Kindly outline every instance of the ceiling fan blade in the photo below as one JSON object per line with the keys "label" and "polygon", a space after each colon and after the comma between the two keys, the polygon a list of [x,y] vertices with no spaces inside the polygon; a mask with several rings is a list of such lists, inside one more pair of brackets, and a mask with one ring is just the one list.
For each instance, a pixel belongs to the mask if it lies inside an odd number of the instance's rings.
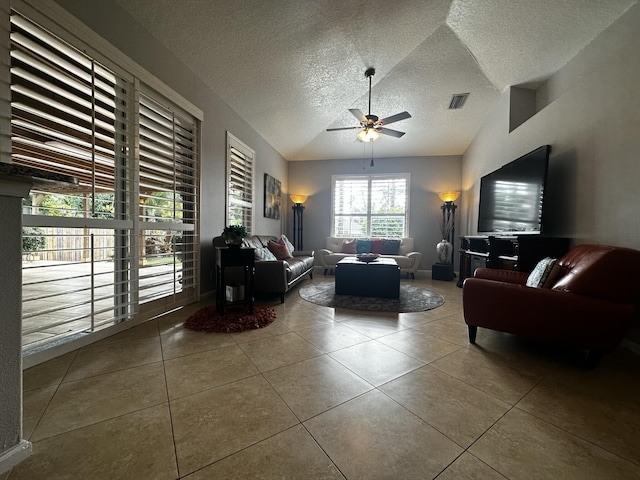
{"label": "ceiling fan blade", "polygon": [[349,110],[358,120],[359,121],[364,122],[368,121],[366,117],[360,109],[349,109]]}
{"label": "ceiling fan blade", "polygon": [[360,129],[363,127],[359,126],[354,126],[352,127],[347,127],[329,128],[325,130],[328,131],[334,131],[347,130],[356,129]]}
{"label": "ceiling fan blade", "polygon": [[375,129],[380,133],[398,138],[402,137],[405,133],[406,132],[401,132],[396,130],[381,127]]}
{"label": "ceiling fan blade", "polygon": [[406,119],[411,118],[411,115],[406,111],[399,113],[379,120],[379,123],[383,125],[387,125],[391,123]]}

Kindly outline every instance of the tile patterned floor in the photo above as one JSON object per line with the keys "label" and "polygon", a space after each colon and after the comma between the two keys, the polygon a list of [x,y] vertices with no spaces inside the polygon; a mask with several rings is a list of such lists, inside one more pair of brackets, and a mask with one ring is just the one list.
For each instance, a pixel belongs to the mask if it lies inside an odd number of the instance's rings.
{"label": "tile patterned floor", "polygon": [[276,309],[278,318],[269,328],[236,334],[209,334],[184,330],[181,322],[201,305],[196,304],[25,371],[24,384],[24,433],[33,443],[34,454],[0,480],[45,479],[283,479],[571,479],[640,479],[640,357],[622,348],[607,356],[594,371],[580,368],[578,352],[554,348],[480,328],[476,347],[468,344],[462,313],[461,292],[452,282],[436,282],[419,275],[413,282],[444,295],[447,303],[433,311],[407,314],[379,314],[319,307],[301,300],[296,290],[288,294],[284,306],[275,298],[262,299]]}

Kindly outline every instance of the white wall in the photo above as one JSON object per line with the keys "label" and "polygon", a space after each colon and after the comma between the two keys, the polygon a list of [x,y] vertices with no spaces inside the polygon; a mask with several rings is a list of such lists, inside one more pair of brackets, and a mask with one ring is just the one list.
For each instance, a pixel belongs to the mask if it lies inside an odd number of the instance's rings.
{"label": "white wall", "polygon": [[[438,197],[437,192],[452,190],[460,190],[461,168],[462,160],[460,156],[444,156],[440,157],[414,157],[383,159],[374,159],[375,166],[370,168],[370,160],[362,159],[289,162],[289,184],[293,190],[291,193],[311,195],[305,203],[303,240],[305,249],[316,249],[325,248],[325,238],[330,235],[331,225],[331,179],[334,174],[411,173],[410,212],[410,236],[414,238],[416,250],[422,253],[421,269],[431,269],[431,265],[438,261],[435,246],[441,239],[438,223],[441,213],[440,207],[442,203]],[[292,227],[289,223],[287,234],[292,235]],[[290,199],[287,207],[291,211]],[[455,221],[458,229],[459,222]]]}
{"label": "white wall", "polygon": [[286,214],[279,220],[263,218],[263,183],[264,173],[268,173],[281,181],[283,190],[287,192],[287,163],[278,152],[274,149],[177,58],[137,24],[114,0],[91,1],[81,0],[55,0],[60,5],[131,58],[204,112],[204,119],[201,132],[202,144],[201,161],[202,165],[201,180],[201,291],[205,292],[215,288],[211,275],[213,259],[212,238],[221,233],[225,223],[225,146],[227,130],[256,152],[255,175],[255,206],[254,229],[256,233],[276,235],[281,233],[286,223]]}
{"label": "white wall", "polygon": [[[509,95],[505,94],[463,157],[463,188],[466,193],[462,208],[466,221],[464,228],[469,235],[476,232],[479,177],[543,144],[553,145],[550,160],[547,219],[549,233],[571,237],[574,243],[598,243],[640,249],[640,94],[638,90],[640,83],[640,3],[636,5],[597,38],[555,75],[538,91],[539,103],[544,107],[534,116],[512,132],[508,134]],[[637,321],[626,337],[640,345],[640,326]]]}
{"label": "white wall", "polygon": [[637,182],[640,177],[640,96],[638,89],[640,74],[640,56],[637,49],[640,44],[640,5],[636,5],[589,45],[539,90],[538,95],[547,106],[512,132],[508,133],[509,93],[505,94],[463,157],[463,188],[467,193],[463,208],[466,219],[466,232],[476,233],[479,177],[543,144],[550,144],[552,148],[550,163],[548,225],[550,233],[572,237],[575,243],[590,242],[640,248],[640,189]]}

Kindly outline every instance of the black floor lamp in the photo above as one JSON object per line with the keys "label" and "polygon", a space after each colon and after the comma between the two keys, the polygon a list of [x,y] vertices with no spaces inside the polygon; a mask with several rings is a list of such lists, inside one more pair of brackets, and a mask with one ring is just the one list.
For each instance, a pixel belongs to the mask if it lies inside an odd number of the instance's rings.
{"label": "black floor lamp", "polygon": [[455,245],[455,214],[457,206],[454,202],[459,196],[461,192],[455,191],[451,191],[447,192],[441,192],[438,194],[440,198],[444,203],[441,207],[443,220],[443,225],[452,225],[447,239],[451,245],[451,264],[454,265]]}
{"label": "black floor lamp", "polygon": [[291,194],[290,198],[294,204],[292,207],[293,213],[293,241],[294,247],[298,250],[303,250],[303,212],[305,208],[303,204],[307,200],[307,195],[299,195]]}

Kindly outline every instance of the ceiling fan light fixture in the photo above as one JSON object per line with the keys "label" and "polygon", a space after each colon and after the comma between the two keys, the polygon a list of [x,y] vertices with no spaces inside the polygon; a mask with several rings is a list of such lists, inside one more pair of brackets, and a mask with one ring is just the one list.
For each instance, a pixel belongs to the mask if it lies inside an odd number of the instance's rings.
{"label": "ceiling fan light fixture", "polygon": [[365,142],[369,142],[374,141],[380,137],[380,134],[373,128],[366,128],[364,129],[358,133],[357,137],[360,141]]}

